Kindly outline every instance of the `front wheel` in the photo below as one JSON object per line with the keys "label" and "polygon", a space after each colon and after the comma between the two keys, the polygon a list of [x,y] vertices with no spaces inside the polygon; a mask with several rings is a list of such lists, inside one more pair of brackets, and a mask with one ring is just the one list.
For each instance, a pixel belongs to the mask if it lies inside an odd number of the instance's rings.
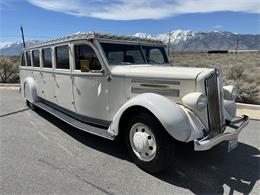
{"label": "front wheel", "polygon": [[174,141],[168,134],[156,118],[150,114],[145,112],[141,112],[134,116],[129,122],[127,126],[127,131],[125,134],[125,140],[127,148],[132,158],[136,165],[147,172],[154,173],[162,171],[172,165],[174,157]]}

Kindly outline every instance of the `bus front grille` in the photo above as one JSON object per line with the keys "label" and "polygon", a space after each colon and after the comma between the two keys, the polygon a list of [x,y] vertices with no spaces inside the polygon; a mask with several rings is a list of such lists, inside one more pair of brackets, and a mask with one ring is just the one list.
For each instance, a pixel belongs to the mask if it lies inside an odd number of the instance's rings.
{"label": "bus front grille", "polygon": [[206,94],[208,98],[208,104],[207,108],[208,116],[208,122],[210,133],[213,137],[223,132],[225,128],[224,110],[223,99],[223,93],[222,84],[218,76],[218,70],[216,70],[215,73],[205,80]]}

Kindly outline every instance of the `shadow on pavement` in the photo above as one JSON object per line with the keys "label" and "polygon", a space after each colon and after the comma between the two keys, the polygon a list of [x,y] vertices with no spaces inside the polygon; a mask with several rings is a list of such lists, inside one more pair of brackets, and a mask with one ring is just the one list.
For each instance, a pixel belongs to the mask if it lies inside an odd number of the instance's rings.
{"label": "shadow on pavement", "polygon": [[[235,191],[245,194],[250,193],[259,177],[260,179],[259,172],[259,149],[243,143],[239,143],[238,147],[233,151],[229,153],[227,151],[227,147],[226,143],[220,144],[209,151],[199,152],[194,152],[190,146],[186,144],[181,144],[177,143],[176,162],[173,168],[162,173],[154,175],[153,176],[173,185],[188,189],[195,194],[224,194],[224,185],[228,186],[229,190],[227,193],[231,194]],[[94,149],[124,160],[131,161],[125,148],[118,142],[113,142],[90,134],[79,130],[71,126],[43,111],[39,110],[36,112],[41,116],[78,141],[85,145]]]}

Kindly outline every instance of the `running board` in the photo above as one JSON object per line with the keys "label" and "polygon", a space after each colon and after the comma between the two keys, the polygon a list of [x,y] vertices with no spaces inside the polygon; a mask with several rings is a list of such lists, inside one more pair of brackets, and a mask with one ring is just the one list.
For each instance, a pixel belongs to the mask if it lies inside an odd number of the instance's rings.
{"label": "running board", "polygon": [[38,103],[34,103],[34,105],[46,111],[63,121],[72,126],[76,128],[92,134],[105,138],[110,140],[114,140],[116,138],[108,134],[107,129],[100,128],[87,124],[76,119],[72,117],[71,117],[64,113],[42,102],[36,102]]}

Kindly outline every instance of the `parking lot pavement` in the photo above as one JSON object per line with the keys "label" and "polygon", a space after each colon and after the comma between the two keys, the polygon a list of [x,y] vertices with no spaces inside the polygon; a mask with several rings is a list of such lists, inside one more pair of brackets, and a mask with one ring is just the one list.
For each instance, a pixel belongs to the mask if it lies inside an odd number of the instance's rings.
{"label": "parking lot pavement", "polygon": [[173,168],[164,173],[152,175],[141,170],[131,162],[124,147],[118,143],[103,139],[78,130],[42,111],[33,112],[27,109],[19,92],[15,90],[0,89],[0,96],[0,194],[13,194],[20,193],[27,194],[34,193],[98,194],[196,194],[232,194],[238,192],[244,194],[259,194],[260,190],[259,173],[260,121],[252,121],[241,133],[238,147],[230,153],[227,152],[227,144],[224,143],[207,152],[194,152],[191,147],[183,144],[178,144],[175,164]]}

